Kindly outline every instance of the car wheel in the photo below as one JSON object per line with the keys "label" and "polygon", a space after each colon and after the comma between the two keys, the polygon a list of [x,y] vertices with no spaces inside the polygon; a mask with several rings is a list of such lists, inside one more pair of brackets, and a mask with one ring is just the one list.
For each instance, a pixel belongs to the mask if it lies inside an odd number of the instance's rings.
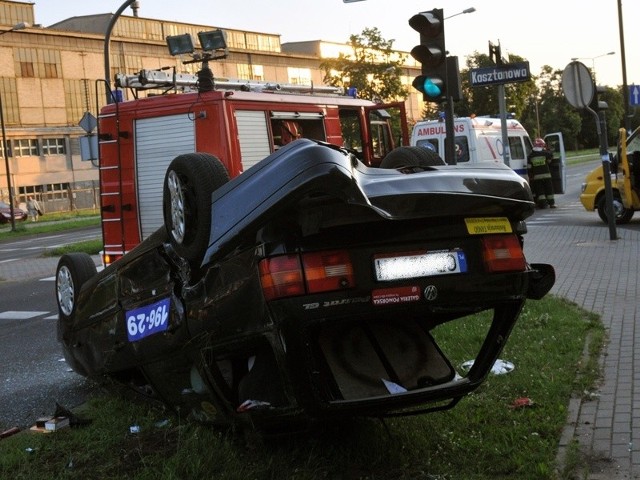
{"label": "car wheel", "polygon": [[427,167],[441,165],[445,165],[444,161],[436,152],[422,147],[412,146],[403,146],[393,149],[382,161],[379,167],[390,169],[398,169],[416,167]]}
{"label": "car wheel", "polygon": [[60,321],[67,322],[74,314],[77,307],[77,296],[83,284],[97,273],[97,270],[93,260],[88,254],[82,253],[70,253],[62,256],[58,263],[55,280],[56,286],[57,301]]}
{"label": "car wheel", "polygon": [[[634,214],[634,210],[625,208],[619,193],[614,191],[613,194],[613,206],[617,225],[626,224],[630,221]],[[606,195],[601,195],[597,203],[596,208],[599,216],[604,223],[608,223],[606,203]]]}
{"label": "car wheel", "polygon": [[208,244],[211,224],[211,194],[218,188],[228,182],[229,176],[227,171],[219,159],[211,155],[203,153],[194,153],[177,156],[170,164],[165,175],[163,194],[163,213],[165,226],[171,242],[176,252],[194,266],[199,266]]}
{"label": "car wheel", "polygon": [[77,309],[77,302],[78,294],[83,284],[85,283],[97,273],[96,267],[91,257],[84,253],[70,253],[62,256],[58,263],[55,280],[56,286],[56,296],[58,308],[58,340],[62,343],[64,356],[69,366],[76,372],[87,377],[87,369],[76,360],[67,343],[68,339],[68,333],[72,324],[72,319]]}

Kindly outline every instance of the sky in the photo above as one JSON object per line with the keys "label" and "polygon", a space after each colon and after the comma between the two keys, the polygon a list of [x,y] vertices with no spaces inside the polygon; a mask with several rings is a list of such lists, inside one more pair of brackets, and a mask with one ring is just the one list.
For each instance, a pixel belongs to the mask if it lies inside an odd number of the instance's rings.
{"label": "sky", "polygon": [[[575,58],[595,70],[597,83],[610,86],[622,85],[623,79],[618,3],[622,5],[627,85],[640,84],[640,0],[602,0],[590,2],[583,0],[538,0],[526,2],[519,0],[444,0],[429,2],[414,0],[365,0],[347,4],[340,0],[242,0],[235,2],[212,0],[139,0],[139,17],[176,21],[216,27],[280,34],[282,43],[309,40],[347,42],[351,34],[359,34],[366,28],[377,27],[385,40],[394,40],[393,48],[407,52],[419,42],[419,34],[408,25],[408,19],[417,12],[443,7],[445,18],[454,16],[445,21],[446,46],[450,55],[457,55],[462,68],[467,56],[478,52],[489,55],[489,43],[500,44],[503,58],[512,53],[529,60],[531,74],[538,74],[543,64],[562,70]],[[102,13],[115,13],[126,0],[31,0],[35,5],[35,21],[45,27],[70,17]],[[456,15],[471,6],[477,10],[472,13]],[[132,15],[131,9],[127,8],[122,15]]]}

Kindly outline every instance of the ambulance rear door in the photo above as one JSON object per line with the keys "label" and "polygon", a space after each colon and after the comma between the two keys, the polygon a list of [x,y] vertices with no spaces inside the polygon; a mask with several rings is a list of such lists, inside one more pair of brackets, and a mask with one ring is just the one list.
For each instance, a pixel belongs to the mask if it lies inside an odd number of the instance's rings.
{"label": "ambulance rear door", "polygon": [[544,139],[548,149],[554,155],[550,167],[554,191],[555,194],[564,194],[566,189],[566,156],[562,132],[556,132],[545,135]]}

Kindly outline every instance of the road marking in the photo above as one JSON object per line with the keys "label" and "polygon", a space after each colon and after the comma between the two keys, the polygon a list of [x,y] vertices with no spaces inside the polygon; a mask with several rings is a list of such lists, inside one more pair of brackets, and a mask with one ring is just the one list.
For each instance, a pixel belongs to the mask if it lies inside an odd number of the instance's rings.
{"label": "road marking", "polygon": [[[52,277],[47,277],[39,279],[39,281],[44,281],[48,282],[55,281],[55,276],[50,276]],[[96,268],[97,272],[101,272],[105,268],[101,265],[97,265]]]}
{"label": "road marking", "polygon": [[47,314],[51,313],[47,311],[6,311],[4,312],[0,312],[0,319],[14,319],[21,320],[28,319]]}

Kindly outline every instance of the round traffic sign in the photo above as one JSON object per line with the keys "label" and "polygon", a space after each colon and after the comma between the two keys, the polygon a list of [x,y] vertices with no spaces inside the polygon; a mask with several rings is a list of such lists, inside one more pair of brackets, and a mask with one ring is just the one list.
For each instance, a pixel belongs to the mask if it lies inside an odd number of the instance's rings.
{"label": "round traffic sign", "polygon": [[582,63],[577,61],[573,61],[566,66],[562,75],[562,89],[567,100],[573,107],[582,109],[587,108],[592,101],[595,89],[594,82],[590,72],[586,66]]}

